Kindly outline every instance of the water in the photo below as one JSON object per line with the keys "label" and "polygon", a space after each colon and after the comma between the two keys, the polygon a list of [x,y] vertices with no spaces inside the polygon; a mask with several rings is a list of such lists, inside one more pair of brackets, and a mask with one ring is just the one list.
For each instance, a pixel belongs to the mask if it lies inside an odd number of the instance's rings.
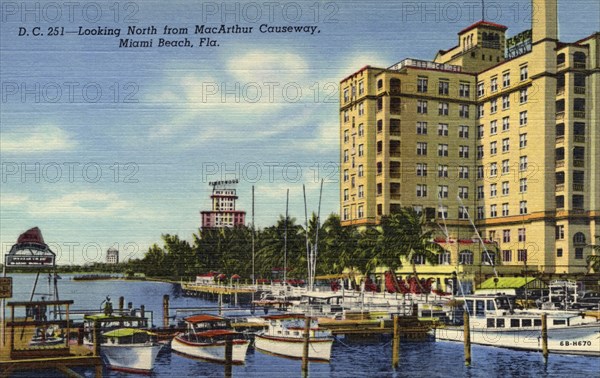
{"label": "water", "polygon": [[[486,377],[598,377],[600,370],[600,358],[550,354],[548,363],[544,363],[541,353],[516,351],[498,348],[472,345],[472,367],[464,367],[463,344],[447,342],[401,342],[400,366],[396,372],[391,369],[391,343],[389,337],[355,341],[343,339],[333,344],[331,363],[310,363],[309,377],[328,377]],[[133,301],[136,308],[143,303],[148,311],[153,311],[155,318],[154,323],[160,325],[162,317],[162,298],[164,294],[170,295],[170,308],[212,306],[216,304],[197,298],[182,297],[177,285],[165,283],[136,281],[71,281],[71,275],[65,275],[59,282],[60,299],[71,299],[75,301],[73,308],[99,308],[106,295],[110,295],[115,305],[119,296],[124,296],[126,302]],[[223,377],[225,368],[221,365],[190,359],[164,349],[158,356],[153,377]],[[301,376],[301,362],[263,354],[250,348],[245,365],[233,367],[233,377],[287,377]],[[14,274],[14,300],[28,300],[35,276]],[[47,371],[14,373],[10,377],[63,377],[59,374]],[[105,370],[104,377],[134,377],[135,375]],[[75,370],[86,376],[93,377],[92,370]],[[40,278],[40,282],[47,288],[47,281]]]}

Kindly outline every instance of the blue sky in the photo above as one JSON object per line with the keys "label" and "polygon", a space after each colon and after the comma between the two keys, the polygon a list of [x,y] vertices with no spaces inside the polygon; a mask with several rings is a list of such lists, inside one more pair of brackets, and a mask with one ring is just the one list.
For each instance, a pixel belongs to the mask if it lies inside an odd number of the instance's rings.
{"label": "blue sky", "polygon": [[[2,178],[0,184],[0,240],[3,252],[7,251],[22,231],[37,225],[60,258],[59,263],[102,261],[107,248],[117,246],[125,257],[141,257],[149,245],[160,240],[161,233],[174,233],[189,241],[200,225],[199,210],[209,209],[210,180],[238,177],[239,208],[250,211],[252,184],[256,187],[256,222],[259,227],[269,226],[285,211],[285,190],[290,188],[290,214],[303,222],[302,184],[306,184],[309,209],[316,211],[320,178],[324,178],[322,213],[338,212],[338,87],[340,79],[365,65],[388,66],[407,57],[432,59],[437,50],[455,46],[459,30],[481,19],[480,2],[400,1],[360,2],[356,1],[230,2],[227,9],[222,2],[162,1],[116,1],[74,2],[39,1],[27,7],[21,2],[1,1],[0,47],[2,92],[0,116]],[[559,1],[560,40],[575,41],[599,30],[600,9],[597,0]],[[530,27],[529,1],[487,2],[487,20],[507,25],[509,37]],[[155,39],[153,49],[119,49],[119,41],[132,24],[141,27],[156,26],[158,35],[135,37]],[[186,36],[162,36],[164,26],[189,28],[191,48],[156,47],[159,38],[181,39]],[[195,25],[218,26],[222,24],[254,27],[253,34],[193,35]],[[318,26],[317,33],[260,33],[261,26]],[[79,29],[121,28],[121,36],[78,36]],[[219,47],[198,47],[200,36],[218,40]],[[49,28],[62,28],[71,34],[48,36]],[[33,36],[35,26],[45,36]],[[30,36],[19,36],[20,29]]]}

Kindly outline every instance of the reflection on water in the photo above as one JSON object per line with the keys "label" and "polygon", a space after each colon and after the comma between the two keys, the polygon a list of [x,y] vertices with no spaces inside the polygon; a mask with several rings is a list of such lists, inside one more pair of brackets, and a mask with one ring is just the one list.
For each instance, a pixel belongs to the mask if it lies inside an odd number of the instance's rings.
{"label": "reflection on water", "polygon": [[[562,355],[550,355],[548,363],[544,363],[541,353],[517,351],[473,345],[472,350],[473,365],[467,368],[463,364],[463,344],[450,342],[401,342],[400,367],[395,373],[391,368],[391,344],[389,338],[373,338],[360,341],[342,339],[333,345],[331,363],[311,363],[310,368],[310,378],[329,377],[500,377],[518,376],[541,377],[596,377],[600,368],[600,358]],[[109,294],[115,304],[119,296],[125,296],[125,302],[132,302],[136,308],[143,304],[147,310],[154,312],[154,324],[162,324],[162,299],[164,294],[169,294],[171,308],[212,306],[216,304],[199,298],[183,297],[178,285],[165,283],[138,281],[72,281],[70,275],[64,275],[59,285],[61,299],[74,299],[74,309],[100,309],[100,303]],[[300,376],[302,362],[263,354],[250,349],[244,366],[233,366],[233,377],[289,377]],[[168,348],[159,354],[153,376],[158,377],[223,377],[224,366],[187,358],[173,353]],[[14,274],[15,297],[10,300],[28,300],[34,275],[20,275]],[[11,377],[63,377],[60,373],[47,372],[23,372],[12,374]],[[104,377],[133,377],[134,375],[105,370]],[[93,377],[93,371],[79,369],[78,372],[87,377]]]}

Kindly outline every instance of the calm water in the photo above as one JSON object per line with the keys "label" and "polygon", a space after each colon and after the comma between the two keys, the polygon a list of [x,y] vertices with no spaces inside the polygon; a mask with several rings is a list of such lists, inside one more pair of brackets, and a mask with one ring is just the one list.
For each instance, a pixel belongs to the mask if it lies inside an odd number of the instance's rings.
{"label": "calm water", "polygon": [[[463,362],[463,347],[461,343],[441,342],[401,342],[400,368],[396,371],[391,370],[391,344],[389,338],[375,338],[361,341],[343,339],[333,344],[331,363],[314,363],[310,365],[310,377],[507,377],[511,376],[546,377],[600,377],[600,358],[560,355],[550,355],[548,363],[544,363],[541,353],[514,351],[500,348],[472,346],[473,365],[467,369]],[[212,306],[216,304],[197,298],[182,297],[177,285],[153,282],[111,281],[72,281],[70,275],[65,275],[59,282],[59,292],[61,299],[75,300],[74,309],[100,309],[100,303],[109,294],[115,306],[119,296],[124,296],[126,303],[132,301],[135,307],[144,304],[147,310],[154,312],[155,324],[160,324],[162,317],[162,298],[165,293],[171,296],[171,308]],[[301,376],[301,362],[267,355],[249,349],[245,365],[233,367],[233,377],[288,377]],[[224,373],[223,366],[191,359],[163,350],[159,355],[153,375],[157,377],[221,377]],[[28,300],[34,280],[34,275],[18,275],[13,275],[15,291],[13,300]],[[26,372],[10,375],[14,377],[62,377],[48,371],[41,373]],[[134,377],[135,375],[105,370],[105,377]],[[77,370],[84,375],[92,377],[92,370]],[[47,280],[40,278],[40,285],[47,289]]]}

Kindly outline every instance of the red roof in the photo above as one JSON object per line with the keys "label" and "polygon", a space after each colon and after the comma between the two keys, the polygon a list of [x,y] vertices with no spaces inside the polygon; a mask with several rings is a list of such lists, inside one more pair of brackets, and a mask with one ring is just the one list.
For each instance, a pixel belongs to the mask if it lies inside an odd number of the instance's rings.
{"label": "red roof", "polygon": [[210,337],[228,335],[233,335],[238,334],[235,332],[230,330],[222,329],[216,329],[214,330],[210,330],[198,333],[197,335],[203,337]]}
{"label": "red roof", "polygon": [[279,314],[275,315],[266,316],[263,318],[269,320],[286,319],[292,319],[296,318],[297,319],[301,319],[305,318],[305,315],[303,314]]}
{"label": "red roof", "polygon": [[35,243],[45,245],[45,244],[41,231],[38,227],[35,227],[28,230],[22,234],[18,237],[17,244],[24,243]]}
{"label": "red roof", "polygon": [[466,32],[474,28],[481,26],[485,26],[498,29],[503,30],[503,31],[508,29],[508,27],[503,25],[486,21],[482,20],[475,23],[460,31],[458,34],[461,34]]}
{"label": "red roof", "polygon": [[202,314],[200,315],[195,315],[188,317],[184,319],[186,322],[193,323],[205,322],[214,321],[219,321],[225,319],[222,317],[214,315]]}

